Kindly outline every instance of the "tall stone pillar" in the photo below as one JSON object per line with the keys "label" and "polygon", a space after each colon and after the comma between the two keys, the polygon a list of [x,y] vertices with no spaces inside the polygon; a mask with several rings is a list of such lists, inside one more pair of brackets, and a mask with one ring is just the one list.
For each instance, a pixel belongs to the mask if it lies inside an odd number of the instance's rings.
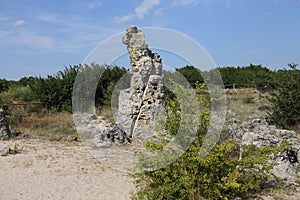
{"label": "tall stone pillar", "polygon": [[158,109],[161,105],[164,97],[164,90],[162,82],[162,61],[159,54],[152,52],[148,47],[145,41],[144,33],[135,26],[130,26],[126,29],[126,33],[123,38],[123,42],[126,46],[130,56],[131,70],[131,100],[130,115],[132,122],[130,137],[134,134],[134,130],[138,127],[148,125],[153,122],[155,118],[158,114]]}
{"label": "tall stone pillar", "polygon": [[3,139],[8,139],[10,137],[11,133],[9,126],[9,124],[6,118],[6,111],[1,109],[0,112],[0,140]]}

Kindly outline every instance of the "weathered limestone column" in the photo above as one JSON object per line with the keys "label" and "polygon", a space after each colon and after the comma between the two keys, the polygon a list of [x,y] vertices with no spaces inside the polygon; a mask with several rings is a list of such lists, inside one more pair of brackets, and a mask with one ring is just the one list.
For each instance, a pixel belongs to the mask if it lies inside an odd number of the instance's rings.
{"label": "weathered limestone column", "polygon": [[158,114],[158,109],[161,104],[164,97],[164,93],[162,81],[162,61],[159,54],[155,53],[148,49],[148,46],[145,42],[144,33],[135,26],[130,26],[126,29],[126,33],[123,39],[123,43],[127,45],[127,49],[130,55],[131,71],[131,99],[132,103],[131,107],[130,116],[132,120],[132,124],[130,136],[132,136],[133,132],[138,126],[142,126],[149,125],[155,118]]}
{"label": "weathered limestone column", "polygon": [[0,113],[0,140],[4,139],[8,139],[9,138],[11,134],[9,126],[9,124],[6,118],[6,114],[5,110],[2,110],[1,108]]}
{"label": "weathered limestone column", "polygon": [[115,120],[115,124],[107,124],[100,134],[96,135],[93,141],[96,147],[110,147],[117,141],[121,144],[132,143],[132,138],[143,139],[151,138],[155,132],[153,129],[152,125],[155,125],[155,120],[160,113],[160,108],[162,105],[165,94],[164,93],[164,88],[162,82],[162,61],[159,55],[148,49],[148,46],[145,42],[144,33],[135,26],[130,26],[126,29],[126,33],[123,39],[123,43],[127,45],[127,49],[130,55],[131,71],[130,88],[122,88],[119,93],[116,109],[114,114]]}

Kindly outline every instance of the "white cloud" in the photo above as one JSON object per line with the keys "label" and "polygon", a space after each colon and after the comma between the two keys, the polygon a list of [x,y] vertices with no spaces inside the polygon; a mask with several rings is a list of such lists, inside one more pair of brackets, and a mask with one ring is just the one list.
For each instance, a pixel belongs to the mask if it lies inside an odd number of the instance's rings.
{"label": "white cloud", "polygon": [[98,1],[93,1],[95,2],[90,2],[85,4],[87,8],[91,10],[95,8],[95,7],[99,7],[102,6],[102,2]]}
{"label": "white cloud", "polygon": [[129,14],[124,16],[119,17],[115,17],[114,20],[114,22],[119,23],[124,23],[132,20],[137,16],[133,14]]}
{"label": "white cloud", "polygon": [[[2,45],[5,46],[11,47],[13,46],[14,51],[11,52],[11,54],[19,54],[21,49],[25,48],[27,53],[29,54],[33,52],[33,51],[36,52],[40,53],[51,50],[55,50],[55,39],[52,37],[46,35],[42,35],[27,29],[21,28],[23,29],[8,32],[4,34],[0,34],[0,40],[3,40]],[[14,48],[17,47],[19,48]]]}
{"label": "white cloud", "polygon": [[120,17],[116,17],[114,18],[114,22],[118,23],[122,23],[130,21],[134,19],[134,18],[143,19],[145,15],[147,15],[151,9],[160,4],[160,0],[143,0],[139,6],[137,6],[134,10],[134,14],[128,14]]}
{"label": "white cloud", "polygon": [[[1,27],[1,23],[0,28],[0,39],[2,47],[7,48],[13,55],[20,54],[25,55],[42,54],[52,52],[61,52],[76,53],[84,48],[96,46],[99,42],[109,36],[121,31],[119,27],[108,27],[102,22],[96,22],[92,19],[86,17],[65,13],[61,14],[48,12],[41,12],[31,16],[35,21],[39,21],[39,26],[21,26],[22,23],[27,23],[27,20],[23,22],[18,20],[19,22],[15,21],[11,22],[9,19],[7,23],[3,23],[5,26]],[[51,27],[51,30],[46,32],[42,27]],[[18,25],[18,28],[12,28],[13,25]],[[0,19],[2,18],[0,14]]]}
{"label": "white cloud", "polygon": [[41,20],[42,21],[60,26],[64,27],[68,27],[69,29],[74,28],[78,29],[80,28],[84,28],[88,26],[86,19],[80,16],[74,15],[61,15],[50,13],[45,13],[37,15],[37,19]]}
{"label": "white cloud", "polygon": [[32,48],[42,49],[46,50],[46,49],[50,50],[55,48],[55,42],[54,38],[47,36],[41,35],[34,32],[28,30],[17,33],[15,36],[19,38],[20,38],[18,43]]}
{"label": "white cloud", "polygon": [[159,16],[163,15],[164,10],[166,9],[164,8],[158,8],[160,9],[156,9],[154,12],[154,14]]}
{"label": "white cloud", "polygon": [[25,20],[21,19],[16,21],[15,21],[14,25],[15,27],[20,26],[22,26],[25,22]]}
{"label": "white cloud", "polygon": [[200,1],[198,0],[174,0],[171,5],[173,6],[171,7],[184,6],[194,6],[198,5]]}
{"label": "white cloud", "polygon": [[136,16],[140,19],[143,19],[146,14],[148,14],[149,10],[158,5],[159,5],[160,1],[161,0],[144,0],[139,6],[135,8],[135,12]]}
{"label": "white cloud", "polygon": [[226,8],[229,8],[231,6],[232,2],[232,0],[220,0],[216,1],[210,0],[173,0],[171,4],[171,7],[185,7],[190,6],[188,7],[196,6],[200,3],[206,5],[210,5],[214,3],[224,3]]}
{"label": "white cloud", "polygon": [[[47,23],[44,23],[47,27],[48,23],[55,26],[55,31],[49,34],[54,40],[55,51],[60,52],[64,52],[75,53],[79,50],[83,48],[89,47],[93,47],[99,43],[101,39],[105,39],[105,35],[108,36],[123,31],[118,28],[112,28],[101,25],[103,24],[98,22],[97,23],[89,18],[81,16],[70,14],[63,14],[51,13],[40,13],[36,15],[36,19]],[[122,19],[119,19],[120,21],[125,20],[126,16]]]}

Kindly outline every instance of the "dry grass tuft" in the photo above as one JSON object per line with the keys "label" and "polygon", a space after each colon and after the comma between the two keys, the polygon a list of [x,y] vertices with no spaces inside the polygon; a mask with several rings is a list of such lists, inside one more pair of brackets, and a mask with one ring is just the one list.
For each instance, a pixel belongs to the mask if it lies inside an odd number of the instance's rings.
{"label": "dry grass tuft", "polygon": [[267,110],[265,109],[259,109],[269,106],[270,104],[266,98],[260,92],[255,90],[256,89],[251,89],[247,88],[249,89],[236,89],[238,90],[228,89],[226,90],[227,104],[227,110],[231,110],[230,111],[227,116],[227,119],[235,118],[240,120],[241,121],[249,121],[250,117],[264,118],[266,116]]}
{"label": "dry grass tuft", "polygon": [[12,108],[8,111],[8,118],[10,123],[11,131],[14,132],[21,132],[30,137],[37,138],[48,139],[57,137],[63,135],[76,135],[75,131],[73,127],[73,119],[71,113],[59,113],[55,112],[53,113],[49,113],[44,110],[39,110],[38,112],[34,112],[34,110],[27,110],[23,108],[16,107]]}

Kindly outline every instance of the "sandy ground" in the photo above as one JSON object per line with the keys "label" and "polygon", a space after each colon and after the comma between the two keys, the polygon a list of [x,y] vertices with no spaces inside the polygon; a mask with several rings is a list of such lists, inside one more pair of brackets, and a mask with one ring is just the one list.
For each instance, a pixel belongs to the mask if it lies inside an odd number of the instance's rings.
{"label": "sandy ground", "polygon": [[102,164],[94,158],[90,154],[82,143],[53,142],[34,140],[20,140],[16,141],[0,141],[0,150],[5,146],[12,147],[16,143],[23,148],[22,152],[16,155],[0,156],[0,199],[13,200],[34,200],[53,199],[57,200],[61,199],[80,200],[84,199],[91,200],[122,200],[130,199],[130,192],[134,190],[134,186],[131,180],[127,177],[125,173],[112,169]]}
{"label": "sandy ground", "polygon": [[[114,166],[110,167],[94,158],[83,143],[77,142],[73,143],[65,142],[53,142],[42,140],[18,140],[16,141],[0,141],[0,151],[4,147],[8,147],[13,148],[16,143],[22,149],[21,153],[14,155],[0,156],[0,200],[42,200],[46,199],[61,200],[124,200],[130,199],[130,193],[136,191],[131,179],[126,174],[126,170],[115,170]],[[278,194],[266,195],[256,199],[273,200],[300,200],[300,187],[295,191],[288,195],[284,192]],[[124,163],[125,168],[129,163]],[[119,162],[116,166],[120,167]]]}

